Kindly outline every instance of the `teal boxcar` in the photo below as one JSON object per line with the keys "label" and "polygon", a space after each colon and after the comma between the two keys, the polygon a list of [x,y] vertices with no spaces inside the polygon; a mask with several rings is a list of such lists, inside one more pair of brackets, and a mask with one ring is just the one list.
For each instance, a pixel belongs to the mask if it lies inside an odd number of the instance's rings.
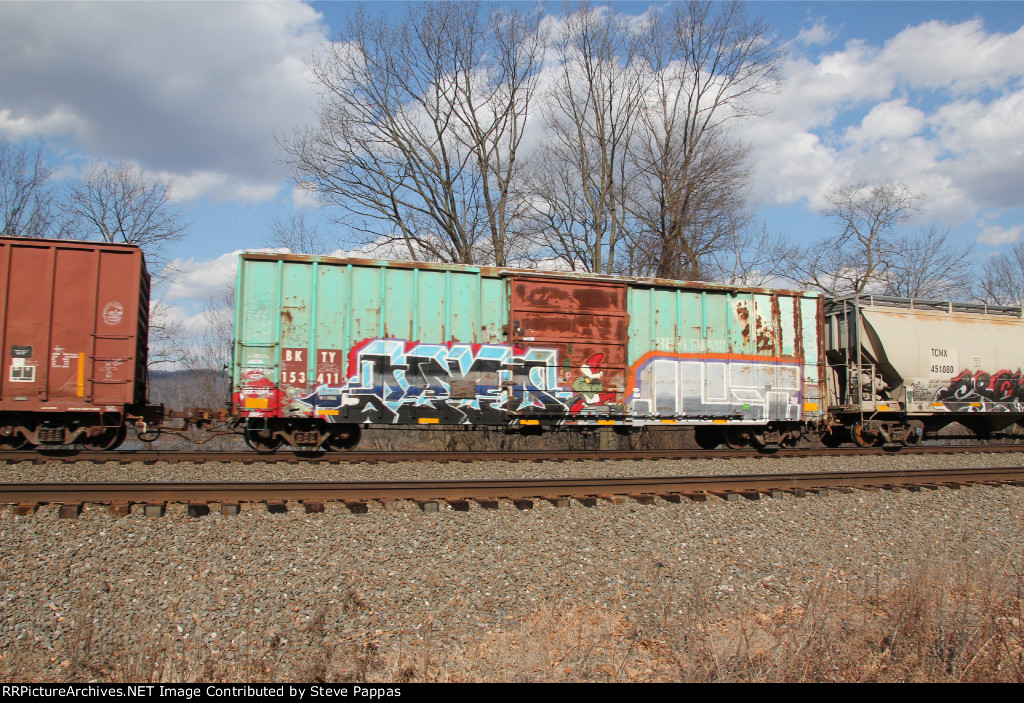
{"label": "teal boxcar", "polygon": [[702,444],[724,441],[759,444],[791,441],[819,418],[823,394],[820,341],[822,303],[820,295],[657,280],[465,266],[246,253],[239,262],[233,378],[235,412],[247,419],[247,439],[257,449],[272,449],[281,444],[351,448],[358,440],[359,428],[374,425],[474,425],[524,428],[614,426],[621,431],[650,424],[697,425]]}

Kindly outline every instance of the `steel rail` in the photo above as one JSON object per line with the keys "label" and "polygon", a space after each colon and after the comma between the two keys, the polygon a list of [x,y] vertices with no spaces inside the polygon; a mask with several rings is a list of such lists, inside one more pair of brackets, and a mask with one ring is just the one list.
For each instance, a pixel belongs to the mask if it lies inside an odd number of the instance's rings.
{"label": "steel rail", "polygon": [[259,482],[99,482],[55,483],[0,483],[0,503],[14,504],[39,503],[267,502],[281,501],[464,500],[482,499],[674,494],[730,492],[767,492],[777,490],[917,486],[960,485],[975,483],[1012,483],[1024,485],[1024,467],[952,469],[703,476],[592,478],[402,481],[313,482],[305,481]]}
{"label": "steel rail", "polygon": [[917,455],[963,453],[1024,453],[1023,445],[936,445],[905,447],[900,446],[865,448],[843,447],[831,449],[818,447],[783,449],[773,452],[759,452],[749,449],[605,450],[445,451],[411,451],[294,452],[282,451],[271,454],[260,454],[250,451],[145,450],[83,451],[68,449],[37,451],[0,451],[0,462],[15,463],[28,461],[36,463],[88,461],[97,462],[210,462],[357,463],[426,461],[449,462],[490,461],[526,462],[553,461],[748,458],[839,456],[871,456],[896,454]]}

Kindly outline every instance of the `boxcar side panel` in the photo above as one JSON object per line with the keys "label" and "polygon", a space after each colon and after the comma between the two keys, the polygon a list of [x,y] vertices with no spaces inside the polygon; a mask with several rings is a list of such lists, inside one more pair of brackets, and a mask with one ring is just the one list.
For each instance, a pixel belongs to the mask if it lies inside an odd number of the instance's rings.
{"label": "boxcar side panel", "polygon": [[571,424],[758,423],[804,420],[804,391],[817,393],[817,297],[709,287],[659,286],[618,278],[542,275],[509,270],[246,254],[239,269],[235,386],[236,409],[250,417],[312,417],[343,423],[452,424]]}
{"label": "boxcar side panel", "polygon": [[817,328],[812,320],[808,326],[805,304],[816,311],[817,297],[710,288],[664,288],[632,286],[629,292],[629,358],[632,389],[628,405],[636,418],[656,418],[663,422],[682,421],[713,424],[745,424],[804,420],[804,388],[810,385],[816,398],[819,384],[816,353],[807,358],[804,341],[805,329],[810,331],[811,347],[817,348]]}
{"label": "boxcar side panel", "polygon": [[3,238],[0,243],[3,301],[0,370],[0,410],[28,412],[59,412],[122,411],[124,406],[145,400],[145,373],[148,320],[148,278],[141,252],[137,247],[68,241]]}
{"label": "boxcar side panel", "polygon": [[276,260],[243,255],[240,266],[234,382],[236,410],[250,417],[316,417],[335,422],[417,423],[504,423],[509,403],[509,388],[517,371],[512,347],[504,342],[508,311],[504,282],[500,277],[480,275],[480,271],[356,264],[335,260],[296,256]]}

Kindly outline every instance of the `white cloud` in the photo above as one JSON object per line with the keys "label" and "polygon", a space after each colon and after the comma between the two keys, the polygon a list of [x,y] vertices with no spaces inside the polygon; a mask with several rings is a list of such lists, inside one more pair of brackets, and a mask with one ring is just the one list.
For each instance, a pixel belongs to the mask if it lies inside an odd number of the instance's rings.
{"label": "white cloud", "polygon": [[859,125],[847,130],[847,139],[856,142],[877,142],[894,139],[905,139],[918,133],[925,124],[925,115],[921,110],[907,106],[904,98],[880,103],[872,108]]}
{"label": "white cloud", "polygon": [[169,277],[171,282],[163,298],[164,302],[179,301],[203,302],[220,299],[233,284],[237,270],[238,257],[242,250],[235,250],[212,259],[199,261],[175,259],[168,267],[172,273]]}
{"label": "white cloud", "polygon": [[755,200],[763,204],[806,202],[812,208],[821,207],[823,193],[842,183],[900,180],[927,194],[926,219],[943,220],[953,225],[976,219],[987,208],[1024,208],[1024,120],[1024,59],[1018,48],[1024,44],[1024,28],[1008,33],[986,33],[980,20],[953,25],[932,21],[904,29],[879,48],[855,39],[842,49],[814,57],[792,56],[783,63],[785,81],[779,93],[764,98],[769,117],[743,122],[736,134],[752,145],[758,170],[753,189]]}
{"label": "white cloud", "polygon": [[15,139],[35,135],[68,137],[74,147],[107,161],[134,160],[148,170],[179,174],[179,181],[190,180],[194,193],[242,200],[272,197],[282,176],[274,135],[312,118],[313,95],[305,63],[327,34],[321,16],[309,6],[295,1],[262,3],[0,3],[0,133]]}
{"label": "white cloud", "polygon": [[252,183],[224,172],[206,171],[197,171],[183,176],[165,172],[158,174],[161,178],[173,180],[171,196],[175,202],[184,202],[204,197],[209,197],[218,201],[259,202],[273,198],[282,189],[278,183]]}
{"label": "white cloud", "polygon": [[819,20],[811,27],[802,29],[799,33],[795,41],[800,44],[809,45],[819,45],[828,43],[836,36],[836,30],[828,25],[824,20]]}
{"label": "white cloud", "polygon": [[984,228],[978,236],[978,241],[993,246],[1012,243],[1016,242],[1024,231],[1024,225],[1019,225],[1008,229],[995,225]]}
{"label": "white cloud", "polygon": [[879,56],[879,63],[899,73],[903,81],[914,86],[951,90],[955,93],[986,88],[996,88],[1020,76],[1023,66],[1021,47],[1024,43],[1024,26],[1011,34],[986,34],[982,21],[976,19],[954,25],[933,21],[906,28],[886,43]]}

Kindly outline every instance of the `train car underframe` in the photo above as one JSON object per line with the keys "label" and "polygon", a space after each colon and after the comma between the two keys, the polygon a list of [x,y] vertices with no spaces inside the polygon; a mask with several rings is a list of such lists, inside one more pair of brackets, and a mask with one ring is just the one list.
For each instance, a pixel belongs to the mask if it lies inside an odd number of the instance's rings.
{"label": "train car underframe", "polygon": [[125,439],[127,433],[126,418],[122,412],[101,412],[59,413],[5,413],[0,416],[0,449],[12,450],[36,447],[55,447],[78,444],[89,450],[109,450],[118,447]]}

